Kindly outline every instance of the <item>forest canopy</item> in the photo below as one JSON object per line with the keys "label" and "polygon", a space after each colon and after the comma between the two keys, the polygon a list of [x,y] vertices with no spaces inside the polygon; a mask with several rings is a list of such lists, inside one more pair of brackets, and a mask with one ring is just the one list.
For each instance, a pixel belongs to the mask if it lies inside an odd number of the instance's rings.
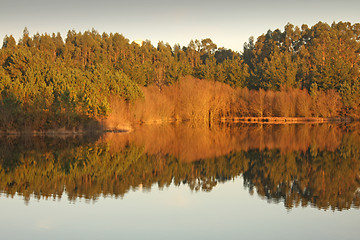
{"label": "forest canopy", "polygon": [[[154,47],[150,41],[144,41],[142,45],[130,41],[119,33],[101,34],[94,30],[82,32],[68,31],[65,39],[59,34],[36,34],[31,37],[26,27],[20,40],[16,41],[12,35],[5,36],[0,54],[0,129],[24,129],[41,130],[59,127],[75,128],[107,118],[115,110],[111,104],[113,98],[122,100],[133,116],[135,111],[130,109],[138,101],[150,101],[143,95],[147,88],[155,86],[161,93],[182,81],[186,76],[218,82],[221,89],[231,88],[231,99],[228,103],[235,104],[237,109],[213,117],[235,116],[248,114],[250,116],[283,116],[287,114],[293,116],[321,116],[325,117],[344,116],[360,118],[360,25],[343,22],[328,24],[320,22],[311,27],[304,25],[300,27],[287,24],[283,30],[271,30],[255,39],[250,37],[241,53],[217,46],[211,39],[193,40],[186,46],[171,46],[167,43],[160,42]],[[292,114],[278,106],[287,103],[289,98],[294,104],[293,109],[302,108],[298,113],[294,109]],[[322,110],[328,104],[334,105],[335,109]],[[201,93],[201,88],[189,85]],[[176,92],[178,88],[174,87],[171,91]],[[255,110],[260,104],[261,110]]]}

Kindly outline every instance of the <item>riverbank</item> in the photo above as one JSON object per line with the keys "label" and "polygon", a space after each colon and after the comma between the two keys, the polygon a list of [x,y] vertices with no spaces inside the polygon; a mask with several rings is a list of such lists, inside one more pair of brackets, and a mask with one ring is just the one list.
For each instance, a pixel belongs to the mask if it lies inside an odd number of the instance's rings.
{"label": "riverbank", "polygon": [[128,128],[120,129],[109,129],[105,128],[99,129],[86,129],[88,130],[80,129],[72,129],[60,128],[58,129],[53,129],[40,131],[22,130],[13,130],[0,131],[0,137],[3,136],[13,136],[17,137],[18,136],[44,136],[48,137],[55,136],[67,137],[87,135],[91,134],[92,135],[100,135],[104,133],[112,132],[116,133],[123,132],[130,132],[133,130]]}
{"label": "riverbank", "polygon": [[229,117],[227,118],[223,118],[210,121],[207,119],[192,119],[188,120],[178,119],[157,119],[146,121],[139,121],[132,124],[120,124],[117,126],[110,126],[102,125],[92,128],[85,129],[81,128],[75,129],[76,128],[68,129],[64,127],[63,128],[35,131],[26,129],[18,130],[13,129],[7,130],[0,130],[0,136],[64,136],[64,137],[90,134],[95,135],[99,135],[110,132],[117,133],[133,132],[133,126],[138,125],[154,125],[169,124],[191,122],[195,124],[214,123],[232,123],[255,124],[295,124],[318,123],[347,123],[360,121],[351,118],[343,117],[324,118],[320,117]]}
{"label": "riverbank", "polygon": [[229,118],[221,118],[221,122],[230,122],[239,123],[237,122],[246,123],[257,123],[278,124],[282,124],[301,123],[316,123],[337,122],[353,122],[354,120],[355,119],[344,117],[333,117],[329,118],[317,117],[233,117]]}

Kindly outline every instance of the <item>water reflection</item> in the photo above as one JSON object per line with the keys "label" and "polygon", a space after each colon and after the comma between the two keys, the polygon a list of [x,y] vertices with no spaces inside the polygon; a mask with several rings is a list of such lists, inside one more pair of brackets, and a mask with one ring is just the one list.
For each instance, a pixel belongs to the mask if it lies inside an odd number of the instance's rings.
{"label": "water reflection", "polygon": [[251,194],[256,191],[258,195],[271,202],[283,202],[286,208],[311,205],[318,208],[340,210],[360,207],[360,135],[357,126],[333,124],[312,125],[308,124],[296,125],[252,125],[248,124],[213,126],[182,125],[141,126],[131,133],[121,134],[108,134],[99,138],[90,139],[86,137],[60,139],[56,138],[1,139],[0,156],[0,189],[6,196],[23,195],[27,202],[32,195],[38,198],[59,198],[65,193],[71,201],[79,197],[96,200],[100,195],[122,197],[131,189],[150,189],[155,183],[161,188],[171,185],[187,184],[194,191],[210,191],[220,182],[224,182],[239,176],[243,177],[245,186]]}

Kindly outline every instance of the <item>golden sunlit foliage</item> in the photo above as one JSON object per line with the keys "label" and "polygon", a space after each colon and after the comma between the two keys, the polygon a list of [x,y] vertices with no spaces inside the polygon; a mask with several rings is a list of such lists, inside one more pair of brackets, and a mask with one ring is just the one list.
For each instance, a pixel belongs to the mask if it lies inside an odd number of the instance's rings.
{"label": "golden sunlit foliage", "polygon": [[226,84],[215,81],[200,80],[192,77],[187,77],[170,86],[165,86],[160,89],[154,86],[143,88],[144,97],[131,103],[116,98],[109,104],[112,110],[108,118],[105,122],[109,128],[116,126],[126,126],[132,123],[148,123],[170,121],[174,121],[211,122],[215,120],[238,117],[249,117],[247,116],[259,117],[339,117],[342,107],[339,93],[332,90],[325,91],[319,90],[312,97],[306,90],[294,89],[287,89],[282,91],[262,90],[249,90],[246,88],[233,88]]}

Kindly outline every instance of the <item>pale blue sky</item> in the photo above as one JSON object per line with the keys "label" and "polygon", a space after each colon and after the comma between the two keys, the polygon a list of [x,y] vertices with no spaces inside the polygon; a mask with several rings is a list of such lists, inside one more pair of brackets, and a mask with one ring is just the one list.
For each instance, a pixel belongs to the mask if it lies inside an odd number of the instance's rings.
{"label": "pale blue sky", "polygon": [[64,39],[68,30],[85,31],[94,28],[99,32],[119,32],[132,41],[136,39],[149,40],[155,45],[161,40],[172,45],[178,43],[183,46],[188,44],[191,39],[201,39],[209,37],[218,45],[238,51],[242,50],[243,44],[251,36],[257,37],[269,29],[283,28],[288,22],[299,26],[304,23],[310,26],[320,21],[326,22],[330,24],[334,21],[348,21],[352,23],[360,22],[360,0],[324,1],[307,0],[301,1],[290,0],[254,1],[246,1],[224,0],[220,1],[206,0],[185,0],[181,1],[165,0],[140,0],[136,1],[112,0],[61,0],[0,0],[0,39],[11,34],[18,40],[21,36],[25,26],[29,29],[30,34],[60,32]]}

